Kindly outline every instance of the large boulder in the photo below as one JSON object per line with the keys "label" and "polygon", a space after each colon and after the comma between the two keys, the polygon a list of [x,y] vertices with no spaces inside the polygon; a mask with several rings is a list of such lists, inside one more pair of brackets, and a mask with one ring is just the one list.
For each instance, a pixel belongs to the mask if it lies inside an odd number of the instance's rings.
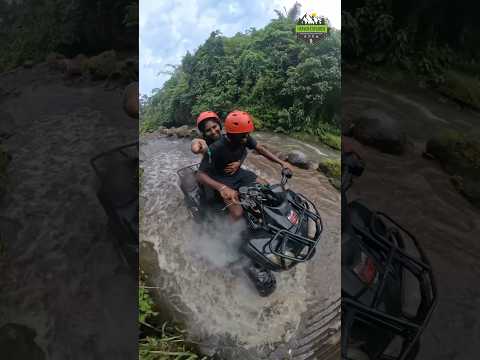
{"label": "large boulder", "polygon": [[302,152],[298,150],[294,150],[287,154],[287,161],[293,165],[304,169],[309,169],[309,168],[311,164],[308,160],[306,155]]}
{"label": "large boulder", "polygon": [[70,59],[65,59],[64,62],[65,63],[64,67],[65,73],[67,77],[81,76],[83,74],[87,67],[88,59],[84,54],[80,54],[75,57],[76,58]]}
{"label": "large boulder", "polygon": [[427,141],[426,148],[426,152],[429,156],[438,160],[447,173],[453,175],[452,179],[455,186],[459,191],[475,205],[480,206],[480,191],[478,185],[480,182],[480,141],[476,139],[468,137],[455,131],[446,131],[436,135]]}
{"label": "large boulder", "polygon": [[62,71],[64,70],[65,66],[65,56],[59,53],[53,52],[48,54],[46,58],[46,62],[48,66],[51,70]]}
{"label": "large boulder", "polygon": [[91,75],[92,75],[92,79],[97,80],[103,80],[108,78],[111,74],[111,73],[115,71],[117,64],[117,56],[115,50],[110,50],[102,53],[89,59],[89,63],[88,67]]}
{"label": "large boulder", "polygon": [[374,109],[366,111],[359,116],[353,119],[348,132],[357,140],[366,145],[374,147],[385,153],[400,155],[405,151],[407,140],[406,134],[402,129],[398,121],[382,111]]}
{"label": "large boulder", "polygon": [[186,125],[183,125],[175,130],[176,135],[180,138],[189,137],[191,132],[190,128]]}
{"label": "large boulder", "polygon": [[189,137],[193,139],[194,138],[200,137],[201,135],[197,129],[198,128],[191,128],[190,131]]}
{"label": "large boulder", "polygon": [[323,159],[319,164],[317,170],[324,173],[327,177],[332,178],[340,179],[341,175],[341,163],[339,159]]}
{"label": "large boulder", "polygon": [[125,88],[123,96],[123,108],[127,114],[131,117],[138,119],[139,115],[139,86],[138,82],[133,82]]}
{"label": "large boulder", "polygon": [[165,129],[165,135],[167,135],[167,137],[171,137],[175,135],[176,135],[176,129],[174,128],[169,128]]}
{"label": "large boulder", "polygon": [[130,58],[129,59],[117,61],[115,67],[109,76],[109,79],[118,81],[122,83],[128,84],[129,83],[138,81],[138,60]]}
{"label": "large boulder", "polygon": [[434,136],[426,142],[426,152],[438,160],[447,172],[454,175],[468,176],[480,176],[480,141],[476,139],[468,137],[460,133],[453,131],[444,131]]}

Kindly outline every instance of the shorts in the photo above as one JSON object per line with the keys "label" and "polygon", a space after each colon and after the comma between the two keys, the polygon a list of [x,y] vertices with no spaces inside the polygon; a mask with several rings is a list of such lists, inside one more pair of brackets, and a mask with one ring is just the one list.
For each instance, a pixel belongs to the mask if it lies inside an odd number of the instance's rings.
{"label": "shorts", "polygon": [[240,168],[235,174],[230,176],[222,175],[210,175],[213,179],[237,191],[241,186],[250,186],[256,183],[257,176],[254,172]]}

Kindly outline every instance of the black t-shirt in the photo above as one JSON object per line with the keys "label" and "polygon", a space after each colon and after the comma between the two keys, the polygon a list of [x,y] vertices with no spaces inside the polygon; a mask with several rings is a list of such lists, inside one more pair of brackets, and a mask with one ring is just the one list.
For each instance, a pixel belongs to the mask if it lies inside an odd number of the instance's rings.
{"label": "black t-shirt", "polygon": [[246,143],[242,145],[233,145],[224,134],[222,137],[209,146],[207,153],[203,157],[199,170],[212,175],[231,176],[223,171],[229,163],[240,161],[242,164],[247,155],[247,149],[255,149],[257,145],[256,140],[249,135]]}
{"label": "black t-shirt", "polygon": [[211,138],[207,137],[204,136],[203,139],[206,143],[208,147],[209,146],[215,142],[216,141]]}

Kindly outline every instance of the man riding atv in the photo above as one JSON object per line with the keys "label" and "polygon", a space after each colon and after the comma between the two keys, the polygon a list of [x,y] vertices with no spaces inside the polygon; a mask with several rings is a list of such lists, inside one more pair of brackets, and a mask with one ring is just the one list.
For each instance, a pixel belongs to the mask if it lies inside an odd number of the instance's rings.
{"label": "man riding atv", "polygon": [[225,120],[225,127],[226,135],[220,136],[220,138],[209,146],[207,151],[201,162],[197,175],[198,182],[219,192],[229,211],[231,221],[237,221],[243,217],[243,209],[238,203],[238,189],[243,186],[247,186],[256,183],[262,183],[267,184],[265,180],[258,178],[256,174],[251,171],[240,168],[247,155],[247,149],[253,150],[254,149],[261,155],[285,168],[291,169],[289,164],[281,160],[256,141],[250,134],[254,129],[253,121],[251,117],[247,112],[236,110],[228,114]]}

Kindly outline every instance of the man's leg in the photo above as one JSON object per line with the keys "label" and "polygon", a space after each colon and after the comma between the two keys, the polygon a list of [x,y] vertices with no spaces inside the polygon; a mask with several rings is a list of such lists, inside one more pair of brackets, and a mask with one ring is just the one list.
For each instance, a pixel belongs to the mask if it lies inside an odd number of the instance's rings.
{"label": "man's leg", "polygon": [[228,201],[225,201],[225,203],[229,212],[229,215],[231,222],[236,222],[243,218],[243,208],[238,204],[229,203]]}
{"label": "man's leg", "polygon": [[[238,204],[223,200],[228,211],[230,220],[232,222],[236,222],[243,217],[243,208]],[[219,182],[225,185],[234,190],[238,191],[238,187],[236,185],[238,179],[234,177],[215,177],[214,179]],[[221,197],[217,191],[217,195],[221,198]]]}

